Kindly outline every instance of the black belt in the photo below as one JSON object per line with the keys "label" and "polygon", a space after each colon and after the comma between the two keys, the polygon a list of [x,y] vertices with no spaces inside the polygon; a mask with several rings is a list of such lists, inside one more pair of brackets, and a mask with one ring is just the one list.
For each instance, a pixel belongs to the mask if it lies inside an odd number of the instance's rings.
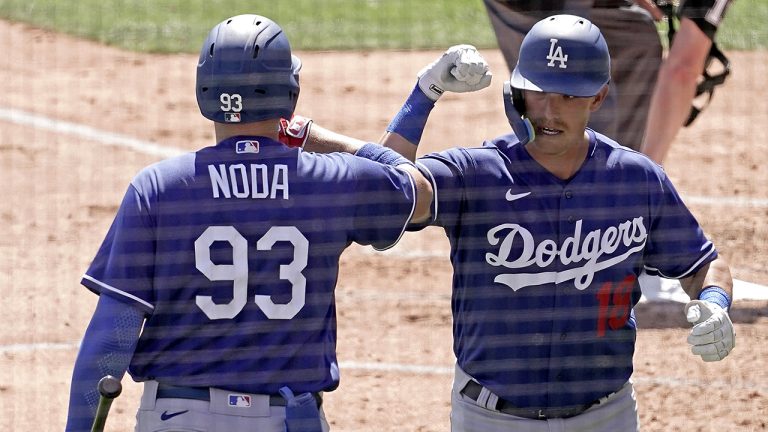
{"label": "black belt", "polygon": [[[540,420],[545,420],[553,418],[568,418],[576,416],[582,413],[599,402],[599,400],[581,406],[562,408],[546,408],[542,409],[524,408],[516,407],[505,400],[499,398],[494,409],[499,412],[529,419]],[[476,402],[484,386],[474,381],[469,381],[465,387],[461,391],[461,393]]]}
{"label": "black belt", "polygon": [[[156,399],[170,398],[181,399],[188,399],[204,401],[210,401],[210,389],[207,387],[182,387],[159,384],[156,393]],[[280,395],[269,395],[269,402],[270,406],[287,406],[287,401]],[[318,407],[322,406],[322,396],[318,393],[312,393],[317,403]],[[233,391],[232,393],[242,393]]]}

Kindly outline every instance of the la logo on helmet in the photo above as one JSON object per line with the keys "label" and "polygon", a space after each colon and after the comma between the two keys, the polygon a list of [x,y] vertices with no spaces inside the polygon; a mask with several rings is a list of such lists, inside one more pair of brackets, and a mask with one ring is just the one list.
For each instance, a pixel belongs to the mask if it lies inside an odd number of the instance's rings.
{"label": "la logo on helmet", "polygon": [[566,63],[568,59],[568,55],[564,55],[563,51],[561,46],[557,46],[558,39],[553,38],[549,40],[551,43],[549,53],[546,58],[550,61],[547,66],[551,67],[555,67],[555,61],[560,61],[559,67],[564,69],[567,68]]}

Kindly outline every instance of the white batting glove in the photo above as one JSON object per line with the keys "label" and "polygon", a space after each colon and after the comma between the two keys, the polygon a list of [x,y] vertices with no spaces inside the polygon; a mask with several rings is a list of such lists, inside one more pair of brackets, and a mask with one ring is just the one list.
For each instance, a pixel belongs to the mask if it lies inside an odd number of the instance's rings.
{"label": "white batting glove", "polygon": [[693,354],[698,355],[706,362],[711,362],[723,360],[735,346],[735,329],[727,311],[720,306],[712,302],[699,300],[693,300],[686,304],[685,311],[687,320],[694,325],[687,339]]}
{"label": "white batting glove", "polygon": [[418,74],[418,85],[428,98],[436,102],[446,90],[458,93],[476,91],[489,86],[491,82],[492,76],[487,63],[474,46],[468,45],[456,45],[445,51],[440,58],[424,68]]}

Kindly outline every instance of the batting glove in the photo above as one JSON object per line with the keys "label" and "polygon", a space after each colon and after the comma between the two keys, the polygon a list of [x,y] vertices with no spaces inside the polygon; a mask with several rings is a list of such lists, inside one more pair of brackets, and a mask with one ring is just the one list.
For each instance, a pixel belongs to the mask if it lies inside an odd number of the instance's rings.
{"label": "batting glove", "polygon": [[294,115],[290,120],[280,119],[278,134],[278,138],[280,142],[289,147],[299,147],[303,148],[307,141],[313,120],[309,118],[297,115]]}
{"label": "batting glove", "polygon": [[735,346],[735,329],[727,311],[713,302],[700,300],[693,300],[686,304],[685,309],[687,320],[694,325],[687,340],[694,355],[699,355],[706,362],[711,362],[723,360]]}
{"label": "batting glove", "polygon": [[468,45],[456,45],[445,51],[440,58],[424,68],[418,74],[418,85],[424,94],[433,101],[437,101],[445,91],[460,93],[479,90],[489,86],[491,82],[492,76],[487,63],[474,46]]}

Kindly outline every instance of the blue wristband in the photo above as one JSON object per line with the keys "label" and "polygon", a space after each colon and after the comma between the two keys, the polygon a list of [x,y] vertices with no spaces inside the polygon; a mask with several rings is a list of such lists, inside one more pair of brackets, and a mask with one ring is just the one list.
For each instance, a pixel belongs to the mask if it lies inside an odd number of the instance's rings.
{"label": "blue wristband", "polygon": [[722,288],[713,285],[704,288],[698,295],[698,299],[708,301],[716,304],[722,307],[723,309],[728,310],[732,304],[731,299],[728,295]]}
{"label": "blue wristband", "polygon": [[377,144],[368,143],[365,144],[356,151],[355,156],[356,156],[378,162],[386,165],[395,166],[403,164],[408,164],[413,165],[413,163],[398,153],[391,149]]}
{"label": "blue wristband", "polygon": [[400,110],[392,120],[386,131],[397,133],[405,138],[410,142],[418,146],[421,139],[424,128],[431,111],[434,107],[435,102],[429,99],[422,91],[417,84]]}

